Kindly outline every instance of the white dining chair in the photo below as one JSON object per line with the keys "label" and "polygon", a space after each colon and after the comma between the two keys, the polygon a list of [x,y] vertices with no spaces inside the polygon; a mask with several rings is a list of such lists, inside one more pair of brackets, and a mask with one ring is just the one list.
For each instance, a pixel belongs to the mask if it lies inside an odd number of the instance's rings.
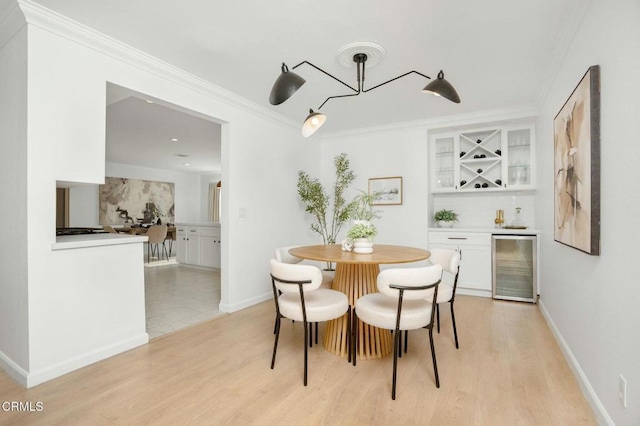
{"label": "white dining chair", "polygon": [[[307,343],[310,339],[308,331],[311,324],[337,318],[347,313],[347,318],[350,318],[350,308],[347,296],[339,291],[321,288],[322,274],[319,268],[309,265],[287,264],[271,258],[270,267],[273,293],[276,310],[276,321],[274,345],[271,366],[274,370],[278,342],[282,318],[286,318],[303,323],[304,331],[304,374],[303,383],[307,387],[308,355]],[[351,329],[349,323],[346,329]]]}
{"label": "white dining chair", "polygon": [[377,288],[380,293],[372,293],[362,296],[356,301],[354,309],[354,321],[352,329],[352,340],[355,344],[353,350],[353,365],[357,365],[355,353],[358,342],[357,333],[358,319],[377,328],[394,330],[393,360],[392,399],[396,399],[397,365],[400,348],[400,338],[402,330],[425,328],[429,329],[429,337],[436,387],[440,388],[436,357],[432,334],[438,289],[442,274],[442,268],[439,264],[425,267],[415,268],[394,268],[381,271],[377,278]]}
{"label": "white dining chair", "polygon": [[[283,263],[292,264],[300,264],[303,260],[302,258],[296,257],[290,254],[289,250],[299,246],[286,246],[284,247],[279,247],[274,250],[274,256],[276,260]],[[334,276],[330,273],[322,270],[322,277],[323,277],[321,285],[322,288],[331,289],[332,287]],[[315,343],[318,344],[318,325],[316,322],[315,327]],[[310,347],[312,346],[314,340],[313,335],[313,328],[311,331],[311,337],[309,341]],[[275,326],[274,331],[275,333]]]}
{"label": "white dining chair", "polygon": [[449,303],[450,307],[454,338],[456,349],[459,348],[458,338],[455,319],[454,308],[455,295],[458,281],[460,264],[462,256],[461,251],[457,251],[448,249],[430,249],[431,255],[428,260],[433,264],[441,265],[443,272],[443,279],[439,286],[436,310],[436,314],[437,332],[440,333],[440,321],[439,308],[440,304]]}

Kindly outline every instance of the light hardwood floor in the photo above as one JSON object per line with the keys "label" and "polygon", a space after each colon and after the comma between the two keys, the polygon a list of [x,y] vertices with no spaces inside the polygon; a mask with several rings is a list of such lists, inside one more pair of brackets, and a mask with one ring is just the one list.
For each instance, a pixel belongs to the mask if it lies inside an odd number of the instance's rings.
{"label": "light hardwood floor", "polygon": [[27,390],[14,383],[5,373],[0,373],[0,400],[42,402],[45,410],[31,413],[0,412],[0,424],[129,425],[155,424],[288,425],[317,425],[587,425],[596,424],[596,420],[558,346],[536,305],[459,296],[456,303],[460,350],[455,350],[448,310],[441,311],[442,333],[434,336],[441,382],[440,390],[435,387],[426,330],[411,331],[409,352],[399,360],[398,392],[396,402],[390,398],[392,357],[359,361],[356,367],[314,345],[309,354],[309,386],[302,385],[302,327],[300,323],[283,322],[275,370],[269,369],[273,340],[274,305],[271,301],[164,336],[148,344]]}

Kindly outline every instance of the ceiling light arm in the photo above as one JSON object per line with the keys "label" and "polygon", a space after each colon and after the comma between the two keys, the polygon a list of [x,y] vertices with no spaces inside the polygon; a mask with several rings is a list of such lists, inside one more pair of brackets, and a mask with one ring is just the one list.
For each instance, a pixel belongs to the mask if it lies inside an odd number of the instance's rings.
{"label": "ceiling light arm", "polygon": [[[362,92],[365,93],[373,90],[379,87],[387,84],[394,81],[414,73],[431,80],[432,79],[428,76],[417,71],[413,70],[406,73],[379,84],[368,89],[362,89]],[[364,81],[364,67],[363,69],[363,83]]]}
{"label": "ceiling light arm", "polygon": [[343,95],[336,95],[328,97],[318,108],[319,111],[330,99],[349,97],[357,96],[362,93],[362,87],[363,77],[361,80],[361,73],[360,66],[362,65],[363,69],[362,70],[362,74],[364,74],[364,64],[358,63],[357,64],[357,75],[358,89],[356,93]]}
{"label": "ceiling light arm", "polygon": [[293,70],[300,66],[304,64],[306,64],[312,67],[328,76],[342,84],[350,89],[355,92],[360,92],[360,90],[358,89],[353,88],[353,87],[334,76],[318,67],[311,63],[305,60],[291,68]]}

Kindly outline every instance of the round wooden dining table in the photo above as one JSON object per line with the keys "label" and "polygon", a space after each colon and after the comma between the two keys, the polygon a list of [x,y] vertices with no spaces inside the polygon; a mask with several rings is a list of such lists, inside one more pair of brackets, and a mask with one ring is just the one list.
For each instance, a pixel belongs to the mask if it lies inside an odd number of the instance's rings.
{"label": "round wooden dining table", "polygon": [[[430,252],[422,249],[402,246],[375,244],[373,253],[367,254],[361,254],[343,251],[341,245],[325,245],[301,246],[290,249],[289,253],[296,257],[310,260],[336,263],[336,270],[332,288],[347,294],[352,311],[356,301],[360,296],[377,291],[377,277],[380,270],[380,264],[398,264],[418,261],[426,259],[430,256]],[[392,349],[392,339],[390,330],[382,330],[359,321],[357,329],[358,337],[358,347],[356,351],[359,359],[369,359],[382,357],[390,353]],[[347,354],[347,340],[348,330],[347,313],[343,316],[328,322],[325,332],[323,344],[326,350],[344,358]]]}

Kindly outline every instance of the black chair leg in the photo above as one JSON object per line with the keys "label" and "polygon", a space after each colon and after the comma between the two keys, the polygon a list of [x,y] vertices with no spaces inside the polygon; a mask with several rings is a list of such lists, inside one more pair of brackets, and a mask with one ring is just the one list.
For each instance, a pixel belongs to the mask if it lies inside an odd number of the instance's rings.
{"label": "black chair leg", "polygon": [[435,350],[432,333],[432,328],[430,328],[429,331],[429,339],[432,357],[433,363],[436,386],[438,388],[440,387],[437,366]]}
{"label": "black chair leg", "polygon": [[162,244],[162,245],[167,261],[169,261],[169,257],[166,246],[164,242],[164,240]]}
{"label": "black chair leg", "polygon": [[313,345],[313,323],[309,323],[308,325],[309,329],[309,347],[312,347]]}
{"label": "black chair leg", "polygon": [[353,366],[356,366],[357,361],[358,338],[358,320],[355,307],[354,305],[353,310],[353,320],[351,325],[352,331],[352,339],[353,343],[352,350],[352,362]]}
{"label": "black chair leg", "polygon": [[303,380],[304,386],[307,386],[307,375],[308,355],[308,350],[306,342],[309,337],[308,334],[308,327],[311,325],[305,322],[304,325],[304,378]]}
{"label": "black chair leg", "polygon": [[280,328],[280,320],[279,316],[276,316],[276,318],[274,330],[275,337],[274,342],[274,347],[272,357],[271,365],[271,369],[274,369],[276,354]]}
{"label": "black chair leg", "polygon": [[395,400],[396,394],[397,369],[397,365],[399,348],[401,336],[401,331],[397,330],[394,334],[394,354],[393,367],[392,390],[392,400]]}
{"label": "black chair leg", "polygon": [[408,331],[410,330],[405,330],[404,348],[404,352],[407,353],[408,349]]}
{"label": "black chair leg", "polygon": [[348,363],[351,363],[351,354],[352,356],[351,348],[352,344],[351,343],[352,338],[351,321],[351,306],[348,306],[347,317],[347,333],[346,340],[348,356]]}
{"label": "black chair leg", "polygon": [[450,304],[451,311],[451,315],[453,327],[456,350],[457,349],[459,348],[457,332],[455,319],[454,310],[453,300]]}
{"label": "black chair leg", "polygon": [[440,333],[440,319],[439,308],[439,304],[436,304],[436,310],[437,328],[437,332]]}
{"label": "black chair leg", "polygon": [[402,335],[402,331],[399,331],[398,334],[399,334],[398,339],[398,353],[399,351],[398,357],[402,357],[402,351],[401,349],[403,345],[402,346],[403,339]]}
{"label": "black chair leg", "polygon": [[318,322],[316,322],[315,325],[315,343],[317,346],[318,342]]}

